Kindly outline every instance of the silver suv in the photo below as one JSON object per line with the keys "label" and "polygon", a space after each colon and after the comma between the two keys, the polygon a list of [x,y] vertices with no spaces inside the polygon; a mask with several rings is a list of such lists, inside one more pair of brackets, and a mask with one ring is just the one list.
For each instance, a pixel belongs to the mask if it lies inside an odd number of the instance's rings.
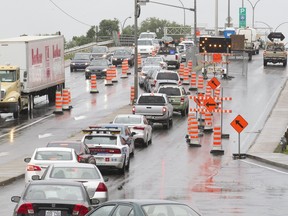
{"label": "silver suv", "polygon": [[159,71],[155,71],[155,72],[151,74],[146,76],[146,83],[145,90],[148,92],[157,92],[157,89],[162,85],[166,84],[177,85],[181,85],[182,83],[179,75],[176,71],[166,70],[161,70]]}

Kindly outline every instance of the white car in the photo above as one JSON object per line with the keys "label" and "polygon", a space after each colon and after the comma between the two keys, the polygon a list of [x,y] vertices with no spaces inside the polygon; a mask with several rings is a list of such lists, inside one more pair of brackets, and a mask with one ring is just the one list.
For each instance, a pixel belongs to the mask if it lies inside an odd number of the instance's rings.
{"label": "white car", "polygon": [[153,65],[144,65],[141,69],[141,70],[138,75],[138,83],[140,87],[143,87],[144,85],[144,81],[147,75],[150,71],[152,74],[152,71],[158,71],[162,69],[162,67],[161,66]]}
{"label": "white car", "polygon": [[141,55],[146,56],[151,55],[153,51],[156,51],[156,49],[155,45],[153,41],[153,39],[145,38],[141,39],[138,39],[138,44],[137,49],[138,47],[138,53]]}
{"label": "white car", "polygon": [[125,174],[125,170],[129,170],[130,164],[130,153],[129,146],[119,133],[114,134],[113,131],[116,129],[100,128],[92,128],[94,129],[83,130],[83,132],[88,133],[82,138],[82,142],[86,144],[89,148],[90,152],[96,159],[96,163],[99,168],[115,169],[119,170],[121,174]]}
{"label": "white car", "polygon": [[132,133],[136,133],[133,135],[134,143],[137,144],[141,144],[147,147],[148,145],[152,143],[152,127],[148,122],[145,116],[144,115],[124,114],[119,114],[114,118],[113,123],[116,124],[121,124],[128,125]]}
{"label": "white car", "polygon": [[36,148],[31,158],[25,158],[24,161],[28,163],[26,167],[25,174],[25,183],[27,183],[31,181],[33,175],[37,175],[41,176],[49,165],[55,163],[78,163],[77,156],[74,149],[61,147],[44,147],[40,148]]}
{"label": "white car", "polygon": [[104,179],[102,175],[97,166],[93,164],[75,163],[59,163],[55,164],[51,164],[47,169],[42,176],[33,176],[33,180],[49,180],[58,181],[56,180],[63,181],[71,181],[82,182],[86,189],[88,193],[90,198],[97,199],[100,203],[104,202],[108,200],[108,190],[105,181],[108,181],[108,177]]}
{"label": "white car", "polygon": [[143,65],[144,66],[153,65],[160,66],[162,70],[163,69],[167,69],[168,65],[167,67],[167,64],[162,56],[155,56],[151,57],[148,57],[144,60]]}

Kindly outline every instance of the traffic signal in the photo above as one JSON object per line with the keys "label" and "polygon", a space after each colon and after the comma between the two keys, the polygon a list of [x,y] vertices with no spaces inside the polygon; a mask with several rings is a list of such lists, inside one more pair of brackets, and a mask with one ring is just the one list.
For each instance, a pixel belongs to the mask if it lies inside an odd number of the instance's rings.
{"label": "traffic signal", "polygon": [[231,51],[231,40],[230,38],[216,37],[200,37],[199,50],[200,53],[230,53]]}

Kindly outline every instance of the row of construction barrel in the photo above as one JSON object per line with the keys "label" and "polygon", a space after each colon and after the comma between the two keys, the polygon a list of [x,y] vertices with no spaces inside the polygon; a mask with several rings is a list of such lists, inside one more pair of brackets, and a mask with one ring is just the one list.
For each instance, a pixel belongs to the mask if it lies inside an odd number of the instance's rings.
{"label": "row of construction barrel", "polygon": [[71,94],[70,89],[66,88],[65,88],[61,90],[57,90],[55,96],[55,109],[54,113],[57,114],[62,114],[64,110],[69,110],[73,107],[69,104],[71,104]]}

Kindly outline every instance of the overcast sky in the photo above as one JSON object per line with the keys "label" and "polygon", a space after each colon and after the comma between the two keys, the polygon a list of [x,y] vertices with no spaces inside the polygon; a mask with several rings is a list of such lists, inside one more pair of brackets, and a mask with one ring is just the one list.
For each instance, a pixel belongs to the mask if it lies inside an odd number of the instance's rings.
{"label": "overcast sky", "polygon": [[[117,18],[122,22],[129,16],[134,16],[134,0],[1,0],[1,10],[0,17],[1,29],[0,38],[14,37],[23,34],[33,35],[38,34],[50,34],[59,31],[65,36],[66,40],[70,40],[74,36],[78,36],[85,35],[91,25],[99,25],[99,22],[104,19],[112,19]],[[264,27],[268,25],[275,29],[280,24],[284,22],[288,22],[288,0],[260,0],[254,9],[255,21],[265,22],[266,24],[256,22],[255,26]],[[151,2],[142,7],[141,14],[139,19],[139,23],[147,18],[152,17],[174,21],[180,24],[184,24],[184,13],[182,9],[175,8],[159,5]],[[197,22],[199,26],[203,26],[215,28],[215,4],[216,0],[197,0]],[[239,18],[239,9],[242,5],[242,0],[230,0],[230,13],[234,26],[238,28]],[[224,25],[228,16],[228,4],[229,0],[218,0],[219,4],[219,14],[218,23],[220,27]],[[179,6],[183,5],[188,8],[194,8],[194,0],[152,0],[155,2],[159,2]],[[247,0],[244,0],[244,5],[247,9],[247,26],[252,26],[252,8]],[[186,11],[186,25],[193,25],[194,21],[194,13],[190,11]],[[288,24],[283,24],[278,28],[288,39]],[[126,20],[125,26],[134,24],[134,18]],[[249,0],[254,6],[257,0]],[[57,5],[56,7],[53,2]]]}

